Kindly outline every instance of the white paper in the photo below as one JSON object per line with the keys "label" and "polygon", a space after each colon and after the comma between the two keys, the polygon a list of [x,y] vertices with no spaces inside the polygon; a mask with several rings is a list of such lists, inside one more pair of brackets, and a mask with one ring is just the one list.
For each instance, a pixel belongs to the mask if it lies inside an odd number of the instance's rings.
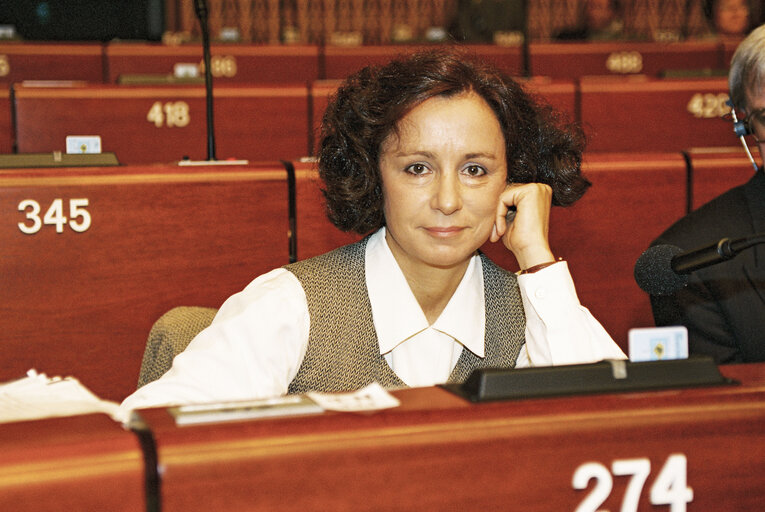
{"label": "white paper", "polygon": [[400,401],[387,392],[380,384],[375,382],[357,391],[345,393],[329,393],[307,392],[308,396],[326,410],[350,412],[359,411],[367,411],[378,410],[400,406]]}
{"label": "white paper", "polygon": [[0,385],[0,423],[95,413],[106,413],[117,421],[122,421],[118,403],[100,399],[84,386],[77,379],[70,377],[63,378],[59,377],[49,378],[43,373],[38,373],[34,370],[30,370],[25,378],[5,383]]}

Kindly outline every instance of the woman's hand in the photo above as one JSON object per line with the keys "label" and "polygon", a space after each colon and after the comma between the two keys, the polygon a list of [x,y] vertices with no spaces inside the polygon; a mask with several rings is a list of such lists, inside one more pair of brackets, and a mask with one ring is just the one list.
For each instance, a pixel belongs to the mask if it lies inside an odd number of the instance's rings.
{"label": "woman's hand", "polygon": [[[495,242],[502,239],[503,243],[515,256],[521,269],[526,269],[536,265],[556,260],[555,259],[548,242],[549,219],[552,199],[552,189],[547,185],[539,183],[509,184],[501,195],[497,208],[495,222],[490,241]],[[516,209],[514,218],[509,224],[505,216],[514,208]]]}

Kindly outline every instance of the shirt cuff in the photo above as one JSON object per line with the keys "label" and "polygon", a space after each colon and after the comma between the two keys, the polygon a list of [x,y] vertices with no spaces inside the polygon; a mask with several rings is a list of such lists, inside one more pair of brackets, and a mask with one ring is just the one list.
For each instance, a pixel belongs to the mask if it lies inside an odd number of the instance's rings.
{"label": "shirt cuff", "polygon": [[588,336],[589,328],[583,324],[583,312],[566,261],[560,261],[535,273],[518,275],[518,282],[526,317],[526,333],[528,358],[531,366],[546,366],[582,362],[581,346],[590,344],[582,338]]}

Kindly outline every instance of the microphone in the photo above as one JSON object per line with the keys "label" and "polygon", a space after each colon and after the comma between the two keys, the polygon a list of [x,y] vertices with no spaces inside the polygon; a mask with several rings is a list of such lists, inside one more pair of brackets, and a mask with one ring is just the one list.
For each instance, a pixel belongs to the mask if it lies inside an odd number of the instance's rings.
{"label": "microphone", "polygon": [[758,234],[733,240],[724,238],[713,244],[693,250],[684,252],[678,247],[666,244],[650,247],[638,258],[634,270],[634,277],[639,287],[650,295],[669,295],[677,291],[687,284],[689,274],[695,271],[733,258],[746,248],[765,242],[765,234]]}

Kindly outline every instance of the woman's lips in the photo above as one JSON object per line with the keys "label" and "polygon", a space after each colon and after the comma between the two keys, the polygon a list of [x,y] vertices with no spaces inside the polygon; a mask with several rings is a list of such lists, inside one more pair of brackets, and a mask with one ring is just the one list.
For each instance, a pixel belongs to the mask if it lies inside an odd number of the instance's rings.
{"label": "woman's lips", "polygon": [[465,228],[457,226],[451,227],[427,227],[426,229],[428,233],[432,236],[442,238],[446,238],[450,237],[455,236],[461,232]]}

